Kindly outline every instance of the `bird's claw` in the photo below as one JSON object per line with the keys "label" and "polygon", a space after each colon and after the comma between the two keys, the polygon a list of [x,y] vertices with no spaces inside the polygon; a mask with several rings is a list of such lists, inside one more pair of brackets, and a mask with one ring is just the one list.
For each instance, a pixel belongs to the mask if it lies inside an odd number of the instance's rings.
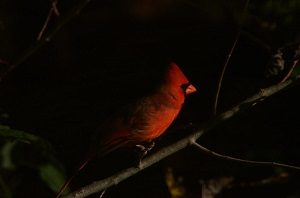
{"label": "bird's claw", "polygon": [[150,150],[152,150],[155,145],[155,144],[156,143],[152,142],[148,145],[138,145],[140,144],[136,145],[137,149],[138,147],[142,153],[144,153],[145,156]]}
{"label": "bird's claw", "polygon": [[139,145],[141,144],[135,145],[139,150],[138,165],[138,167],[140,167],[142,159],[147,155],[149,151],[153,149],[155,145],[155,142],[152,142],[148,145]]}

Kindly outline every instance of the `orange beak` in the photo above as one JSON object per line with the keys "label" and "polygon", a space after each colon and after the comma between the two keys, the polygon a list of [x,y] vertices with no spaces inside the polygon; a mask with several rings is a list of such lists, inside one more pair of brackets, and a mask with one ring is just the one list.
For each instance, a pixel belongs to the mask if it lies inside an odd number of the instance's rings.
{"label": "orange beak", "polygon": [[186,89],[186,95],[188,95],[197,91],[197,90],[191,83]]}

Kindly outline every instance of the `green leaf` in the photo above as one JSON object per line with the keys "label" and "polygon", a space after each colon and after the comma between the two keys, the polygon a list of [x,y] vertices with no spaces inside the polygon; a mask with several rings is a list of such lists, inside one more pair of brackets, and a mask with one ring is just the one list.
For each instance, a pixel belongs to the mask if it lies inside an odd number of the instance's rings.
{"label": "green leaf", "polygon": [[43,164],[38,167],[40,177],[48,186],[51,189],[55,192],[58,192],[60,188],[64,183],[65,181],[65,177],[62,171],[61,171],[51,164]]}
{"label": "green leaf", "polygon": [[[42,138],[26,132],[19,130],[12,129],[8,126],[0,125],[0,136],[6,137],[8,140],[10,139],[14,141],[7,141],[1,149],[2,166],[7,168],[12,169],[19,165],[24,166],[35,169],[38,173],[42,181],[46,183],[49,188],[55,192],[57,192],[64,183],[65,179],[64,173],[58,161],[54,155],[54,151],[50,143]],[[19,156],[19,161],[21,156],[27,156],[27,150],[17,149],[18,148],[23,148],[14,146],[22,143],[28,144],[35,153],[34,160],[26,160],[22,159],[24,163],[19,163],[14,164],[12,158],[12,152],[15,148]]]}
{"label": "green leaf", "polygon": [[23,143],[32,144],[38,148],[38,150],[46,156],[50,154],[53,154],[53,149],[50,143],[42,138],[39,137],[30,133],[25,132],[20,130],[11,129],[9,126],[1,125],[0,126],[0,135],[9,139],[16,140],[23,142]]}
{"label": "green leaf", "polygon": [[12,161],[12,151],[15,146],[17,142],[15,141],[7,141],[3,146],[1,149],[2,163],[2,167],[6,169],[12,170],[15,169],[15,165]]}
{"label": "green leaf", "polygon": [[1,136],[18,140],[22,141],[26,143],[30,143],[36,141],[41,140],[40,138],[36,136],[29,133],[27,133],[23,131],[11,129],[9,126],[1,125],[0,126],[0,136]]}

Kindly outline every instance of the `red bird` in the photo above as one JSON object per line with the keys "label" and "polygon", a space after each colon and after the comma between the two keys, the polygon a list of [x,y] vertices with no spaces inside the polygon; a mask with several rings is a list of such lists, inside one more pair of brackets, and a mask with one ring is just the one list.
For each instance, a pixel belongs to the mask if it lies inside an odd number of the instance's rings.
{"label": "red bird", "polygon": [[[187,78],[180,69],[177,64],[171,63],[168,67],[163,83],[150,95],[143,98],[131,105],[123,112],[122,112],[113,118],[108,120],[99,130],[101,130],[101,137],[96,136],[94,139],[95,143],[89,158],[81,166],[78,170],[79,171],[92,159],[97,155],[103,156],[121,147],[135,146],[145,142],[150,142],[164,133],[180,112],[186,96],[196,91],[196,88],[189,82]],[[64,184],[57,197],[59,197],[72,179],[73,177],[69,181]]]}

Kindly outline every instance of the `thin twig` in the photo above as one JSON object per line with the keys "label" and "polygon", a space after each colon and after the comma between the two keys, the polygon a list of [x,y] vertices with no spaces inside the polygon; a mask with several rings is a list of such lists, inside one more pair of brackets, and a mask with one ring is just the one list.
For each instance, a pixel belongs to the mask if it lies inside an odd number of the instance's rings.
{"label": "thin twig", "polygon": [[99,197],[100,198],[102,198],[104,195],[106,191],[106,189],[104,189],[101,193]]}
{"label": "thin twig", "polygon": [[52,6],[49,10],[47,17],[42,27],[42,28],[39,33],[37,37],[37,40],[40,41],[45,32],[50,20],[51,19],[54,12],[54,10]]}
{"label": "thin twig", "polygon": [[49,10],[47,17],[41,30],[38,35],[37,39],[38,41],[41,40],[41,39],[45,32],[47,28],[51,18],[52,18],[53,14],[56,14],[54,15],[59,16],[60,14],[57,8],[57,4],[58,0],[54,0],[51,4],[51,8]]}
{"label": "thin twig", "polygon": [[276,184],[285,182],[292,176],[287,172],[280,172],[282,173],[277,173],[277,174],[270,177],[264,178],[257,181],[242,182],[237,184],[235,184],[231,187],[235,187],[234,186],[245,188],[243,187],[255,187],[268,185],[272,184]]}
{"label": "thin twig", "polygon": [[300,167],[284,164],[275,162],[259,161],[248,160],[232,157],[227,155],[223,155],[215,152],[206,148],[195,142],[193,142],[192,145],[196,148],[207,154],[214,157],[231,161],[233,161],[248,164],[264,165],[269,166],[274,166],[279,167],[292,169],[296,170],[300,170]]}
{"label": "thin twig", "polygon": [[[163,148],[154,154],[151,155],[142,160],[139,167],[131,167],[109,177],[98,181],[96,181],[77,190],[64,197],[65,198],[82,198],[101,191],[110,187],[116,185],[122,181],[134,175],[150,166],[171,155],[191,145],[201,136],[206,132],[214,128],[225,121],[231,118],[235,115],[251,107],[258,102],[290,86],[295,84],[300,81],[300,76],[286,81],[282,83],[277,84],[261,90],[254,95],[243,101],[231,109],[223,113],[211,120],[202,128],[182,139],[170,145]],[[272,163],[267,165],[277,166],[280,165],[283,167],[297,169],[293,166],[276,163]]]}
{"label": "thin twig", "polygon": [[65,16],[61,17],[59,22],[44,36],[41,40],[37,41],[35,45],[25,50],[23,54],[22,54],[10,65],[8,67],[0,76],[0,84],[6,76],[16,68],[16,67],[24,62],[41,48],[45,43],[49,42],[56,33],[74,17],[80,13],[91,0],[82,0],[68,12]]}
{"label": "thin twig", "polygon": [[222,69],[218,83],[217,88],[214,104],[213,113],[213,115],[216,115],[217,111],[218,101],[221,88],[223,80],[224,75],[228,65],[229,61],[230,60],[237,43],[240,37],[240,31],[239,31],[234,41],[233,45],[230,50],[229,54],[228,54],[224,65]]}
{"label": "thin twig", "polygon": [[45,32],[51,19],[54,13],[57,16],[61,15],[60,14],[57,7],[58,0],[56,0],[51,3],[51,8],[49,10],[48,14],[44,23],[41,30],[40,31],[37,38],[38,41],[41,40],[41,39]]}
{"label": "thin twig", "polygon": [[[222,69],[219,80],[217,86],[216,94],[214,102],[213,111],[213,115],[216,115],[217,113],[217,109],[218,103],[220,92],[221,89],[224,76],[226,70],[232,55],[240,38],[241,32],[241,30],[239,30],[234,41],[232,46],[230,50],[228,56],[227,54],[226,60]],[[244,7],[242,14],[243,17],[245,15],[250,0],[247,0]]]}
{"label": "thin twig", "polygon": [[54,0],[51,5],[52,5],[52,8],[56,16],[60,16],[60,13],[57,7],[58,0]]}
{"label": "thin twig", "polygon": [[281,81],[282,82],[286,81],[292,74],[292,73],[294,70],[294,69],[298,63],[299,61],[299,59],[294,61],[292,66],[289,71],[286,75]]}

